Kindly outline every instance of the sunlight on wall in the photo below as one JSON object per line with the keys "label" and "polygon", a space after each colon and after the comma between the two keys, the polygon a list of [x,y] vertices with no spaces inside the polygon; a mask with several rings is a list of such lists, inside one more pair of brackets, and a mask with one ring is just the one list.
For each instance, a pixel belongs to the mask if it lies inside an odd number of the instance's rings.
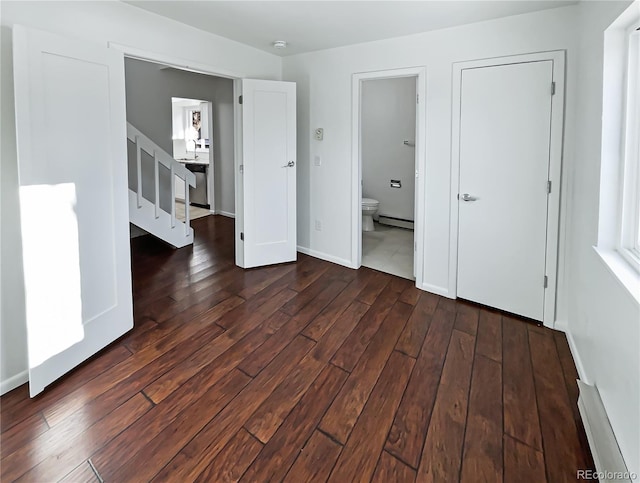
{"label": "sunlight on wall", "polygon": [[22,237],[23,243],[27,325],[30,367],[35,367],[83,339],[81,280],[80,276],[78,227],[76,212],[76,190],[73,182],[54,185],[20,186],[20,199],[22,215]]}

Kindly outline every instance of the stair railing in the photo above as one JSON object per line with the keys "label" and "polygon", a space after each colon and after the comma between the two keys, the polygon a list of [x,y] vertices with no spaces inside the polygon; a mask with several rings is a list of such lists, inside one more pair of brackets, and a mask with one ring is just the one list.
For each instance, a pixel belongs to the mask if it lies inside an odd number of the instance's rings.
{"label": "stair railing", "polygon": [[162,165],[170,171],[170,204],[171,228],[175,228],[176,220],[175,179],[176,176],[184,182],[185,188],[185,219],[184,224],[185,232],[185,236],[189,236],[190,232],[189,199],[189,187],[196,187],[195,175],[131,124],[127,123],[127,138],[135,144],[136,154],[137,187],[136,191],[138,208],[142,208],[142,151],[144,151],[153,157],[154,176],[155,210],[155,219],[159,218],[160,214],[160,199],[159,166]]}

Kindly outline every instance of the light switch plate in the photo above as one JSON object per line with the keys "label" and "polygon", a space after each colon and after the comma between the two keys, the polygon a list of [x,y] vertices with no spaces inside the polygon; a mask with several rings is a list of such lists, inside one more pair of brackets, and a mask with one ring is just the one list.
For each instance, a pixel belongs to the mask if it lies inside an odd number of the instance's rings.
{"label": "light switch plate", "polygon": [[320,156],[316,155],[314,157],[314,165],[317,166],[321,166],[321,160]]}
{"label": "light switch plate", "polygon": [[316,130],[315,128],[314,135],[315,139],[320,141],[323,140],[323,128],[317,128]]}

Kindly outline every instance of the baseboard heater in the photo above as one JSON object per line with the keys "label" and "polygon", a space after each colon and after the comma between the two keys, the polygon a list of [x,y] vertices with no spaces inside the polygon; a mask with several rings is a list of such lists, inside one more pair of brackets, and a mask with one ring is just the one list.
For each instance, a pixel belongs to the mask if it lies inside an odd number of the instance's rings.
{"label": "baseboard heater", "polygon": [[404,228],[414,230],[414,221],[395,217],[392,217],[380,214],[378,217],[378,222],[382,224]]}
{"label": "baseboard heater", "polygon": [[578,405],[591,451],[593,456],[597,474],[593,475],[577,475],[577,479],[598,479],[601,483],[608,482],[625,482],[632,483],[632,476],[626,466],[597,388],[578,380],[580,393],[578,401]]}

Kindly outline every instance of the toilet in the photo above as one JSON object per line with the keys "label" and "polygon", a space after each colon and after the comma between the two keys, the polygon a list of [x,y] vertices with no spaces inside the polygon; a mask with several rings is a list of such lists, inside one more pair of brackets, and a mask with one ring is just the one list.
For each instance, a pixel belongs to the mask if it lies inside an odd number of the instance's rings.
{"label": "toilet", "polygon": [[373,220],[373,216],[377,213],[379,206],[379,201],[374,199],[366,198],[362,198],[362,230],[366,232],[375,231]]}

